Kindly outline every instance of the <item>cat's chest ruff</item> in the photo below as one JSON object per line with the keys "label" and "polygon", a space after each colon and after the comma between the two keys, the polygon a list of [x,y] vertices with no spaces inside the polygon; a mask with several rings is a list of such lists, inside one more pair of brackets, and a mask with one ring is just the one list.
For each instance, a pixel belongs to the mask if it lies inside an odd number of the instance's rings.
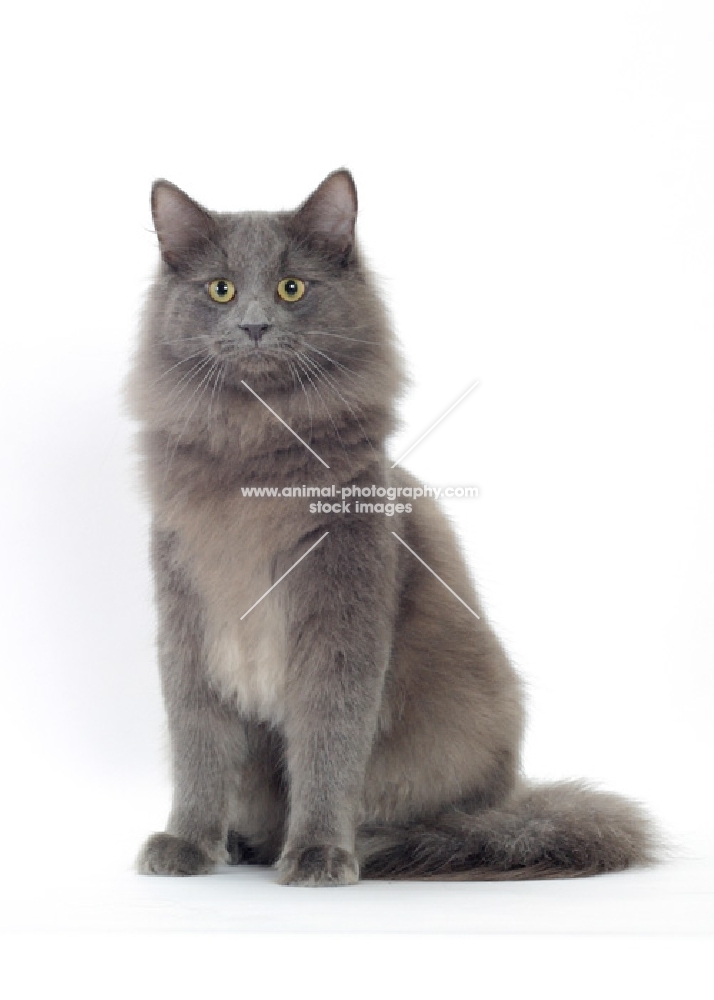
{"label": "cat's chest ruff", "polygon": [[254,606],[273,584],[270,568],[282,541],[271,528],[264,504],[251,504],[234,495],[213,496],[210,503],[194,503],[182,512],[181,521],[177,525],[183,557],[204,611],[204,665],[209,681],[225,702],[235,705],[244,716],[276,724],[283,720],[286,658],[281,595],[274,591]]}
{"label": "cat's chest ruff", "polygon": [[263,613],[251,628],[241,629],[242,621],[232,627],[208,628],[205,641],[205,663],[209,679],[224,701],[236,706],[243,716],[278,725],[283,721],[286,663],[285,646],[279,624]]}
{"label": "cat's chest ruff", "polygon": [[283,722],[286,661],[284,614],[280,595],[273,591],[264,596],[272,584],[265,556],[251,559],[244,549],[242,559],[225,560],[220,573],[204,590],[205,624],[204,644],[206,669],[211,683],[224,700],[235,705],[244,716],[275,724]]}

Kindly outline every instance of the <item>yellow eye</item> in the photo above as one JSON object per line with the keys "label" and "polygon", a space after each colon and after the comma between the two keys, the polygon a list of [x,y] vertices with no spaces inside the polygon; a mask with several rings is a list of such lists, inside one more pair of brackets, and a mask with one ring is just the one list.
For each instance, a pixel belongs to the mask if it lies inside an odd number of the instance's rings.
{"label": "yellow eye", "polygon": [[279,283],[277,289],[279,297],[288,303],[296,302],[304,296],[305,292],[305,284],[299,278],[283,278]]}
{"label": "yellow eye", "polygon": [[236,294],[236,290],[234,284],[226,279],[216,279],[209,284],[208,291],[210,296],[215,302],[222,303],[226,303],[232,300]]}

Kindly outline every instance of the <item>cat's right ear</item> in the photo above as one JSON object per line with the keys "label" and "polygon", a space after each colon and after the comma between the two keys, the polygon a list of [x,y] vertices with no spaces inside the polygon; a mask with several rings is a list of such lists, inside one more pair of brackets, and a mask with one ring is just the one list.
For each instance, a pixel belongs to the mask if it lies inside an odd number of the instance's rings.
{"label": "cat's right ear", "polygon": [[152,186],[151,199],[152,215],[163,258],[169,266],[178,270],[190,260],[193,255],[207,245],[216,241],[217,233],[216,223],[209,213],[180,189],[165,179],[157,179]]}

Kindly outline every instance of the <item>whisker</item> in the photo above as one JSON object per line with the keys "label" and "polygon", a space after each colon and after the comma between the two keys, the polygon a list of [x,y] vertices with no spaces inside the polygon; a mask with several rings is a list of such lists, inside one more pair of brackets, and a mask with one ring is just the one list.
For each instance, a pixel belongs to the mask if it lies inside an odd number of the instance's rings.
{"label": "whisker", "polygon": [[290,361],[287,361],[293,373],[293,377],[297,376],[301,388],[305,397],[310,419],[310,433],[309,437],[310,443],[312,443],[313,437],[313,420],[311,403],[308,394],[297,366]]}
{"label": "whisker", "polygon": [[363,344],[379,345],[378,341],[365,340],[360,338],[356,338],[321,330],[308,330],[306,331],[299,331],[301,335],[315,335],[335,337],[336,338]]}
{"label": "whisker", "polygon": [[202,397],[214,370],[221,363],[215,359],[212,365],[204,375],[183,407],[180,412],[177,419],[181,417],[192,400],[198,395],[193,407],[190,411],[174,444],[164,475],[164,482],[165,482],[177,450],[180,441]]}
{"label": "whisker", "polygon": [[180,360],[160,374],[158,377],[149,384],[148,388],[152,388],[163,378],[170,372],[185,362],[201,356],[204,352],[201,351]]}
{"label": "whisker", "polygon": [[[310,363],[313,367],[318,369],[322,376],[322,380],[328,385],[345,404],[349,410],[374,454],[375,458],[379,459],[377,452],[371,440],[367,434],[363,426],[349,402],[339,391],[331,378],[319,364],[314,359],[310,358],[303,354],[302,356],[305,361]],[[358,406],[361,411],[364,417],[364,411]]]}
{"label": "whisker", "polygon": [[212,358],[208,357],[192,366],[191,370],[182,377],[170,391],[167,397],[167,401],[171,400],[171,397],[175,395],[176,400],[186,386],[181,383],[190,383],[195,375],[211,363]]}
{"label": "whisker", "polygon": [[[307,367],[304,363],[306,359],[301,353],[293,350],[296,356],[296,362],[314,389],[320,400],[331,422],[338,440],[346,455],[347,453],[345,446],[332,415],[323,398],[316,384],[313,380]],[[303,363],[298,360],[299,357],[303,359]]]}
{"label": "whisker", "polygon": [[362,373],[358,372],[344,365],[340,362],[332,358],[324,352],[310,345],[306,344],[304,346],[309,350],[317,353],[326,359],[333,365],[358,378],[364,379],[367,377]]}
{"label": "whisker", "polygon": [[213,403],[219,381],[223,372],[223,366],[220,360],[217,362],[216,375],[210,397],[207,418],[207,424],[210,425]]}
{"label": "whisker", "polygon": [[183,336],[172,338],[166,338],[161,340],[160,343],[180,343],[197,340],[200,340],[208,343],[208,339],[205,334],[192,336]]}

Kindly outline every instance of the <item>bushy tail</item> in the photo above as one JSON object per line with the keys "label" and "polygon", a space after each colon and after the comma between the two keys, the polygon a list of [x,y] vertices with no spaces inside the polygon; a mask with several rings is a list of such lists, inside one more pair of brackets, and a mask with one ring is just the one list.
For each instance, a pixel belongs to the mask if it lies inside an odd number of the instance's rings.
{"label": "bushy tail", "polygon": [[578,780],[520,788],[500,807],[471,812],[455,807],[424,825],[362,828],[357,839],[362,877],[367,879],[504,880],[581,877],[655,863],[658,853],[658,839],[648,815],[636,804],[614,794],[599,791]]}

